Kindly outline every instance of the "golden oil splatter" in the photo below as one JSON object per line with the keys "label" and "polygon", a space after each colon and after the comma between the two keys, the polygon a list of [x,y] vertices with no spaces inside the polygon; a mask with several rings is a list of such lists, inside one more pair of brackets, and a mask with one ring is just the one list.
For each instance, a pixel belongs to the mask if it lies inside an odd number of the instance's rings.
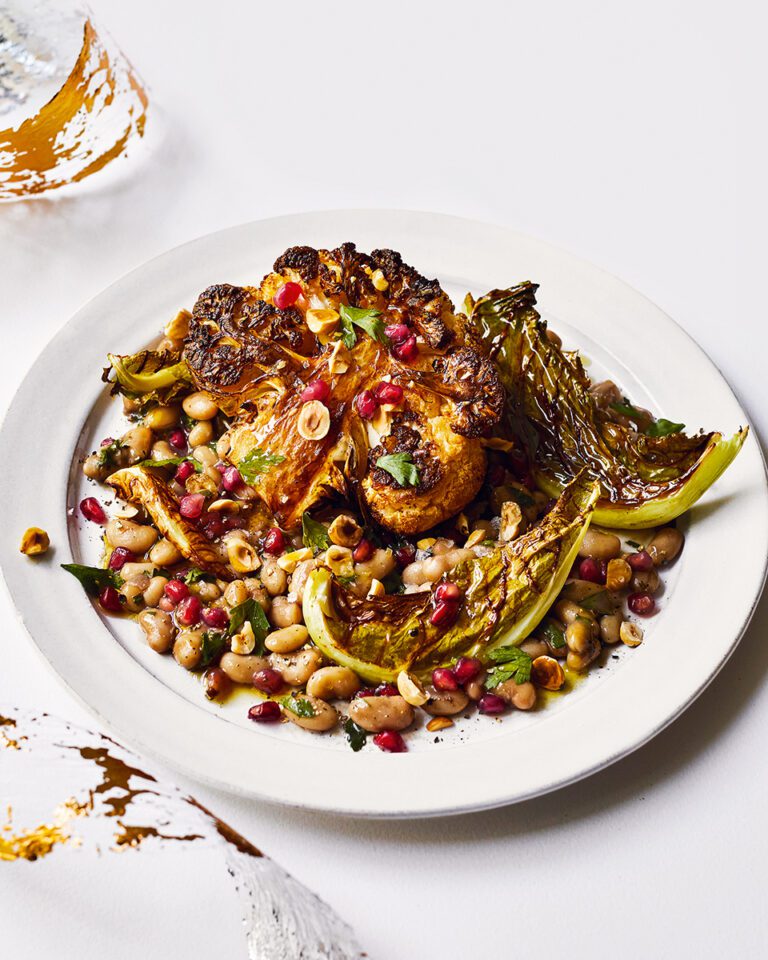
{"label": "golden oil splatter", "polygon": [[[0,729],[0,746],[9,749],[19,750],[21,742],[27,739],[24,735],[17,738],[13,737],[4,729]],[[16,727],[16,721],[10,718],[0,716],[0,728],[5,727]]]}
{"label": "golden oil splatter", "polygon": [[59,844],[79,845],[79,839],[72,834],[68,826],[73,819],[82,816],[87,816],[92,808],[92,803],[83,803],[71,798],[56,808],[51,822],[14,834],[12,820],[12,808],[8,806],[6,823],[0,829],[0,860],[10,861],[22,859],[32,861],[47,855]]}
{"label": "golden oil splatter", "polygon": [[0,132],[0,200],[19,199],[80,181],[102,168],[125,151],[130,140],[144,135],[148,102],[146,93],[127,60],[115,49],[108,49],[88,19],[84,26],[83,44],[73,69],[59,92],[33,117],[13,128]]}
{"label": "golden oil splatter", "polygon": [[136,849],[147,838],[185,842],[204,839],[202,834],[173,835],[161,833],[157,828],[149,825],[125,825],[122,821],[118,821],[120,831],[115,834],[115,841],[117,850],[128,847]]}

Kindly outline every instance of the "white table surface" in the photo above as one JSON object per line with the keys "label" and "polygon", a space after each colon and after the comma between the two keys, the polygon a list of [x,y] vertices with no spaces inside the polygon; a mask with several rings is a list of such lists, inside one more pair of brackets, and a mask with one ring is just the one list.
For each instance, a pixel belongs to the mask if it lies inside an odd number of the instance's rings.
{"label": "white table surface", "polygon": [[[78,307],[123,273],[180,242],[241,221],[308,209],[372,206],[433,210],[500,222],[563,246],[619,275],[661,305],[697,339],[733,385],[759,434],[768,435],[765,376],[766,143],[764,133],[765,21],[753,2],[540,3],[216,3],[90,1],[150,86],[152,101],[164,114],[166,140],[151,161],[116,186],[65,199],[0,207],[0,410],[41,348]],[[428,822],[358,822],[276,809],[188,783],[184,786],[324,897],[353,924],[373,960],[503,957],[763,957],[766,937],[768,661],[766,599],[730,664],[686,714],[646,747],[603,773],[555,794],[496,812]],[[1,955],[19,958],[245,957],[235,906],[220,871],[205,855],[168,852],[149,874],[129,852],[111,868],[77,853],[0,870]],[[19,627],[4,591],[0,597],[0,703],[41,708],[89,724],[90,718],[45,670]],[[30,424],[44,464],[45,433],[56,424]],[[17,537],[12,517],[3,515],[1,535]]]}

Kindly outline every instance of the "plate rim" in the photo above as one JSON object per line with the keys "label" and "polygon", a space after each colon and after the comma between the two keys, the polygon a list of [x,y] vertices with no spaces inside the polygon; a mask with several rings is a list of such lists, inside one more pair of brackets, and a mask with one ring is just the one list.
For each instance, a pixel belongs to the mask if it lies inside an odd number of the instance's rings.
{"label": "plate rim", "polygon": [[[81,335],[92,321],[91,314],[103,303],[152,273],[188,252],[243,233],[321,220],[327,223],[359,218],[388,220],[388,230],[399,217],[435,229],[438,222],[445,231],[461,230],[500,234],[512,245],[523,245],[565,264],[567,268],[595,277],[625,293],[685,337],[697,361],[706,363],[744,417],[740,402],[716,365],[690,334],[635,288],[597,266],[545,242],[499,225],[442,214],[383,210],[341,210],[298,213],[252,221],[202,235],[173,248],[134,268],[87,302],[59,330],[33,362],[6,409],[0,428],[0,451],[9,441],[8,436],[16,411],[30,385],[56,351]],[[380,808],[374,803],[365,808],[336,803],[308,801],[305,797],[279,797],[213,776],[175,756],[168,756],[162,749],[125,729],[123,723],[116,721],[93,703],[56,666],[34,635],[21,604],[17,602],[7,571],[11,568],[16,545],[5,542],[0,545],[0,562],[4,580],[16,614],[35,649],[57,678],[74,697],[109,730],[170,766],[211,786],[289,806],[321,810],[325,812],[368,817],[401,817],[440,816],[496,807],[518,802],[566,786],[601,770],[644,745],[678,717],[711,683],[731,656],[748,626],[759,602],[768,572],[768,555],[763,551],[763,571],[758,575],[749,605],[737,630],[731,632],[732,639],[718,661],[702,681],[674,710],[648,729],[644,736],[609,752],[599,760],[545,784],[509,795],[496,795],[485,802],[476,799],[455,805],[444,804],[397,808],[391,804]],[[768,486],[765,461],[753,430],[750,426],[753,436],[748,442],[757,454],[760,467],[758,491],[764,514],[768,515]],[[457,745],[439,750],[439,754],[449,762],[453,750],[468,750],[468,745]],[[407,763],[408,754],[397,758],[374,754],[377,761]],[[65,518],[66,481],[56,503]],[[354,756],[359,767],[373,767],[371,757]],[[78,436],[89,412],[78,411]],[[0,491],[9,495],[9,480],[1,478]],[[486,742],[499,746],[507,737],[500,737]],[[321,752],[308,746],[299,748],[316,754]],[[606,681],[604,689],[617,680],[615,675]],[[764,539],[768,540],[768,525],[764,524]],[[410,757],[424,759],[427,754],[419,753]],[[290,744],[291,753],[298,747]],[[87,607],[97,616],[89,602]],[[752,480],[759,476],[756,470]]]}

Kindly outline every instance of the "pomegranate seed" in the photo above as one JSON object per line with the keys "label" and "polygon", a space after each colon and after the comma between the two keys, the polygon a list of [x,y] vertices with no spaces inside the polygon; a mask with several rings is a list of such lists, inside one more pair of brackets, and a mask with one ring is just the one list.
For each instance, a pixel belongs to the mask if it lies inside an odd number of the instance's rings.
{"label": "pomegranate seed", "polygon": [[436,668],[432,674],[432,684],[437,690],[448,691],[454,691],[458,689],[459,684],[452,670],[448,668]]}
{"label": "pomegranate seed", "polygon": [[374,546],[372,542],[364,538],[359,541],[352,554],[354,562],[359,563],[365,562],[370,559],[374,551]]}
{"label": "pomegranate seed", "polygon": [[106,447],[111,445],[116,442],[115,438],[108,437],[103,439],[100,443],[100,447]]}
{"label": "pomegranate seed", "polygon": [[168,441],[174,448],[182,451],[187,449],[187,438],[183,430],[177,429],[172,432],[168,437]]}
{"label": "pomegranate seed", "polygon": [[222,485],[225,490],[229,492],[234,492],[243,485],[243,479],[238,469],[233,466],[229,466],[224,471],[222,475]]}
{"label": "pomegranate seed", "polygon": [[175,604],[189,596],[189,588],[187,584],[180,580],[176,579],[171,579],[164,587],[164,594]]}
{"label": "pomegranate seed", "polygon": [[399,695],[399,691],[395,685],[390,683],[382,683],[374,690],[374,695],[390,697]]}
{"label": "pomegranate seed", "polygon": [[248,712],[248,718],[256,722],[274,722],[280,720],[281,716],[280,705],[276,702],[271,700],[267,700],[251,707]]}
{"label": "pomegranate seed", "polygon": [[107,612],[121,612],[122,609],[119,592],[112,586],[107,586],[101,590],[98,597],[100,606]]}
{"label": "pomegranate seed", "polygon": [[407,747],[405,741],[399,732],[395,731],[383,731],[373,737],[374,744],[382,750],[386,752],[396,753],[407,752]]}
{"label": "pomegranate seed", "polygon": [[278,309],[283,310],[294,305],[303,292],[301,286],[294,282],[288,281],[280,286],[277,290],[273,298],[273,303]]}
{"label": "pomegranate seed", "polygon": [[606,561],[590,558],[586,558],[580,561],[578,570],[579,578],[585,580],[599,584],[606,583],[607,567]]}
{"label": "pomegranate seed", "polygon": [[355,399],[355,405],[360,416],[366,419],[372,419],[375,413],[377,406],[376,400],[372,392],[366,389],[361,392]]}
{"label": "pomegranate seed", "polygon": [[472,658],[460,657],[453,668],[453,675],[460,685],[463,685],[474,679],[480,671],[482,666],[480,660],[476,658]]}
{"label": "pomegranate seed", "polygon": [[442,601],[437,604],[430,617],[431,624],[437,627],[448,627],[452,625],[458,617],[460,608],[459,604],[449,601]]}
{"label": "pomegranate seed", "polygon": [[301,393],[301,401],[308,402],[313,400],[317,400],[323,403],[327,400],[330,395],[330,387],[328,383],[322,380],[315,380],[308,384]]}
{"label": "pomegranate seed", "polygon": [[435,591],[434,598],[437,603],[444,602],[459,602],[463,597],[463,593],[457,584],[450,581],[446,581],[438,585]]}
{"label": "pomegranate seed", "polygon": [[408,325],[401,323],[396,324],[391,324],[385,327],[385,332],[387,337],[392,343],[397,344],[401,343],[411,335],[411,331]]}
{"label": "pomegranate seed", "polygon": [[504,483],[506,471],[504,467],[500,464],[493,464],[488,471],[487,478],[489,485],[496,487]]}
{"label": "pomegranate seed", "polygon": [[262,692],[269,694],[277,693],[282,687],[284,683],[282,674],[277,670],[270,668],[265,668],[254,673],[252,678],[253,686]]}
{"label": "pomegranate seed", "polygon": [[650,616],[656,611],[656,603],[654,597],[648,593],[640,592],[631,594],[628,598],[628,607],[634,613],[641,616]]}
{"label": "pomegranate seed", "polygon": [[214,629],[223,630],[229,625],[229,616],[223,608],[209,607],[202,610],[202,620],[208,626]]}
{"label": "pomegranate seed", "polygon": [[179,511],[182,516],[188,519],[197,519],[202,515],[205,499],[203,494],[196,493],[186,495],[182,497],[179,503]]}
{"label": "pomegranate seed", "polygon": [[628,555],[626,559],[633,571],[639,571],[646,572],[654,568],[654,564],[653,560],[648,552],[644,550]]}
{"label": "pomegranate seed", "polygon": [[394,551],[394,554],[396,561],[401,568],[407,566],[414,561],[416,554],[416,549],[414,545],[406,542],[397,546]]}
{"label": "pomegranate seed", "polygon": [[106,522],[107,518],[103,508],[97,499],[93,497],[89,497],[82,500],[79,506],[82,514],[86,519],[95,523],[102,524]]}
{"label": "pomegranate seed", "polygon": [[285,549],[285,537],[281,529],[277,527],[271,527],[264,540],[263,547],[264,551],[275,556],[281,554]]}
{"label": "pomegranate seed", "polygon": [[393,355],[398,359],[404,362],[410,362],[414,360],[418,354],[418,344],[414,335],[410,335],[400,343],[395,344],[392,349]]}
{"label": "pomegranate seed", "polygon": [[176,608],[176,618],[178,622],[184,626],[191,626],[195,624],[200,620],[202,609],[200,598],[194,595],[189,595],[179,602]]}
{"label": "pomegranate seed", "polygon": [[191,460],[183,460],[178,467],[175,476],[176,481],[182,484],[196,471]]}
{"label": "pomegranate seed", "polygon": [[395,405],[401,402],[404,395],[404,390],[399,385],[384,381],[382,381],[375,387],[374,394],[376,400],[381,404]]}
{"label": "pomegranate seed", "polygon": [[360,688],[354,695],[353,699],[356,698],[362,698],[369,697],[377,695],[374,689],[368,688]]}
{"label": "pomegranate seed", "polygon": [[221,668],[217,667],[213,667],[207,671],[204,677],[204,691],[207,698],[212,700],[223,696],[227,694],[231,687],[231,680]]}
{"label": "pomegranate seed", "polygon": [[530,468],[527,456],[522,451],[514,450],[509,453],[508,457],[510,470],[518,480],[523,480],[528,478],[530,473]]}
{"label": "pomegranate seed", "polygon": [[493,715],[502,713],[506,707],[506,703],[500,696],[490,693],[485,693],[478,703],[478,708],[481,713],[488,715]]}
{"label": "pomegranate seed", "polygon": [[225,530],[225,520],[216,516],[209,515],[202,527],[203,532],[207,539],[213,541],[222,535]]}
{"label": "pomegranate seed", "polygon": [[166,612],[171,612],[175,609],[175,605],[173,601],[167,596],[163,596],[158,603],[158,608]]}
{"label": "pomegranate seed", "polygon": [[116,547],[111,555],[108,564],[109,569],[114,570],[120,570],[126,562],[134,562],[136,559],[135,554],[126,548],[122,547]]}

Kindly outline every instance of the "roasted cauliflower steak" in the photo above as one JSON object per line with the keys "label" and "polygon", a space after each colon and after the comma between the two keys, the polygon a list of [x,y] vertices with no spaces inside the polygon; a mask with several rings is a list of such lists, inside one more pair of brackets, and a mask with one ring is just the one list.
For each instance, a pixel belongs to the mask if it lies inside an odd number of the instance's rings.
{"label": "roasted cauliflower steak", "polygon": [[[348,242],[331,251],[297,245],[283,253],[258,288],[219,284],[206,289],[195,303],[183,352],[196,387],[209,393],[232,423],[226,437],[229,461],[238,466],[259,450],[270,457],[270,467],[253,483],[258,495],[283,527],[295,527],[304,512],[334,493],[357,501],[363,514],[389,530],[404,536],[422,532],[458,513],[479,491],[487,468],[483,441],[503,417],[504,391],[494,365],[436,280],[427,280],[392,250],[375,250],[368,256]],[[329,423],[314,430],[300,429],[306,414],[302,391],[317,380],[326,383]],[[366,411],[360,399],[387,381],[402,388],[402,400]],[[407,484],[376,464],[384,457],[400,454],[416,467],[419,482]],[[279,306],[286,284],[298,284],[301,293],[288,305]],[[410,338],[406,349],[396,337]]]}

